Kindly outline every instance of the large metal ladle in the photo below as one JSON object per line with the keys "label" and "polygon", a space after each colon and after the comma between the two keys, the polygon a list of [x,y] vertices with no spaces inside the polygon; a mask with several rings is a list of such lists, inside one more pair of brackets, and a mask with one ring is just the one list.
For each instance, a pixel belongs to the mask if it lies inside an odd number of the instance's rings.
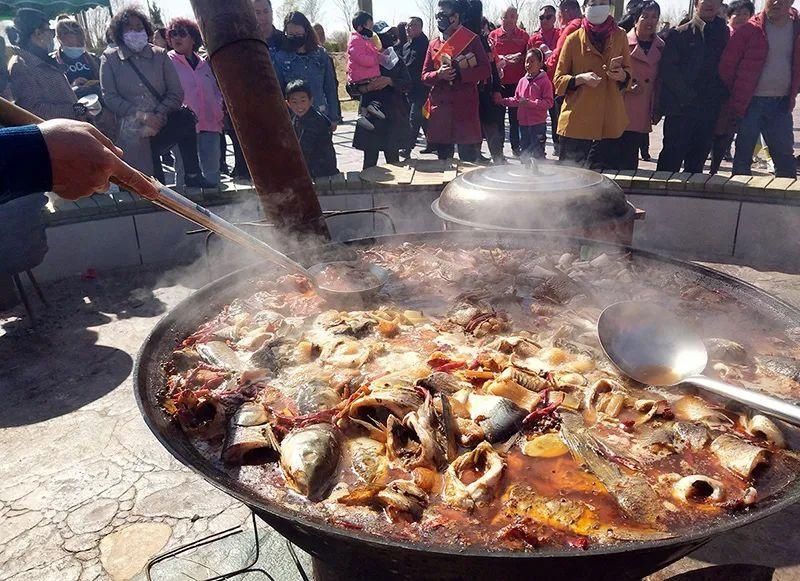
{"label": "large metal ladle", "polygon": [[708,377],[702,374],[708,363],[708,353],[703,341],[671,312],[653,303],[643,302],[620,302],[607,307],[602,313],[598,322],[598,333],[601,346],[611,361],[624,373],[639,382],[653,386],[664,387],[687,383],[794,424],[800,426],[800,407],[790,402],[752,390],[728,384]]}
{"label": "large metal ladle", "polygon": [[[123,181],[116,177],[111,178],[112,182],[149,200],[154,204],[212,231],[225,238],[292,272],[308,278],[319,292],[331,298],[346,301],[363,298],[379,290],[389,278],[389,272],[374,264],[364,264],[371,276],[347,285],[349,290],[328,287],[319,277],[327,267],[331,266],[335,268],[348,263],[336,262],[315,264],[307,269],[284,254],[199,205],[155,180],[120,162],[126,174],[137,178]],[[43,123],[41,118],[0,98],[0,125],[14,126]]]}

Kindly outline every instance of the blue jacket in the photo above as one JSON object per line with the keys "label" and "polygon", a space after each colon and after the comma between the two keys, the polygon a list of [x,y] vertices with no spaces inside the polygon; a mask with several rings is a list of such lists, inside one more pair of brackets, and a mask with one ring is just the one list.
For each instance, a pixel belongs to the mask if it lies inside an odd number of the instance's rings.
{"label": "blue jacket", "polygon": [[281,88],[284,93],[289,82],[300,79],[305,81],[311,89],[314,107],[316,108],[335,123],[340,123],[341,115],[334,71],[331,59],[323,48],[319,48],[310,53],[302,54],[280,50],[271,53],[275,69]]}
{"label": "blue jacket", "polygon": [[49,153],[44,139],[38,127],[32,125],[23,127],[0,128],[0,204],[28,194],[52,190],[52,173]]}

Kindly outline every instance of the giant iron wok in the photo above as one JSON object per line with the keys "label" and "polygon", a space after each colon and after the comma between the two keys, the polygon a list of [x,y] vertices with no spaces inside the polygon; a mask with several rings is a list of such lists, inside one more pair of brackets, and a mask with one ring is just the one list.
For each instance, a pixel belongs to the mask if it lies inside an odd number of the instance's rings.
{"label": "giant iron wok", "polygon": [[[800,500],[800,479],[745,511],[727,516],[710,526],[706,523],[666,540],[591,546],[587,549],[542,548],[525,551],[489,550],[483,548],[443,546],[400,541],[332,525],[322,519],[292,510],[255,494],[241,482],[213,464],[198,451],[187,436],[160,405],[166,382],[164,365],[179,342],[234,299],[252,291],[254,281],[269,275],[276,267],[260,263],[237,271],[209,284],[180,303],[157,324],[140,350],[134,373],[136,398],[148,427],[173,456],[216,487],[244,503],[284,537],[313,556],[319,577],[350,579],[514,579],[541,577],[612,579],[640,578],[677,560],[722,533],[750,524]],[[584,244],[628,251],[630,259],[669,268],[710,289],[723,291],[776,325],[786,328],[800,325],[800,311],[774,297],[742,281],[704,267],[621,246],[579,239],[490,232],[455,232],[451,231],[364,239],[310,249],[297,259],[304,264],[347,258],[358,248],[403,242],[434,244],[458,242],[462,248],[499,247],[574,251]]]}

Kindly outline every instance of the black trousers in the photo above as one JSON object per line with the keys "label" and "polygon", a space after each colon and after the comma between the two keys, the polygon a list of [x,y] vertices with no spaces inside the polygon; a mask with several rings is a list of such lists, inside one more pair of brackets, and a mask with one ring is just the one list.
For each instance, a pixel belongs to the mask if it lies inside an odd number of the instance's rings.
{"label": "black trousers", "polygon": [[176,145],[179,148],[187,177],[201,174],[198,154],[197,135],[195,128],[180,122],[180,118],[176,116],[170,116],[158,134],[150,138],[151,152],[153,161],[154,177],[163,184],[164,178],[163,168],[161,162],[161,154]]}
{"label": "black trousers", "polygon": [[727,134],[723,135],[714,135],[712,143],[711,160],[709,173],[713,174],[717,173],[725,156],[730,154],[731,148],[734,138],[734,134]]}
{"label": "black trousers", "polygon": [[612,168],[618,163],[615,158],[618,147],[615,139],[589,140],[572,138],[560,135],[559,161],[565,164],[579,166],[594,170]]}
{"label": "black trousers", "polygon": [[616,150],[616,165],[611,167],[611,169],[628,170],[637,170],[639,163],[639,153],[645,146],[649,139],[649,134],[631,131],[625,131],[620,138],[617,139],[615,144]]}
{"label": "black trousers", "polygon": [[707,159],[712,146],[713,134],[719,111],[710,109],[705,117],[699,118],[682,115],[667,115],[664,120],[664,127],[663,148],[658,160],[657,171],[680,172],[682,167],[684,172],[695,173],[702,173]]}
{"label": "black trousers", "polygon": [[[480,152],[480,143],[476,144],[458,144],[458,156],[461,161],[474,162],[477,160]],[[434,146],[437,151],[437,157],[441,160],[449,159],[454,157],[455,149],[455,144],[438,144]]]}
{"label": "black trousers", "polygon": [[[518,152],[520,148],[520,135],[517,111],[517,107],[508,107],[509,131],[510,143],[513,151]],[[501,85],[501,95],[505,98],[513,97],[515,93],[517,85],[516,83],[512,84],[505,84]]]}
{"label": "black trousers", "polygon": [[410,142],[408,148],[410,150],[414,149],[420,129],[424,131],[428,121],[424,117],[422,111],[428,96],[428,92],[427,88],[413,90],[408,97],[410,109],[409,113],[410,135]]}
{"label": "black trousers", "polygon": [[[362,169],[366,169],[377,165],[380,151],[377,149],[368,149],[364,151],[364,160]],[[384,156],[386,163],[392,163],[394,164],[399,162],[399,150],[395,149],[393,150],[388,150],[384,151]]]}

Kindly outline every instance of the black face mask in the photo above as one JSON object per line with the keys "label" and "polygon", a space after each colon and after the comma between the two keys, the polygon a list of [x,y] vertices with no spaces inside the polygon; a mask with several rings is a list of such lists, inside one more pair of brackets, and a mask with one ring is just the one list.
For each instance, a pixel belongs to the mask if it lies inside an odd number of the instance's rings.
{"label": "black face mask", "polygon": [[371,38],[374,34],[373,30],[367,28],[363,28],[360,32],[360,34],[366,38]]}
{"label": "black face mask", "polygon": [[443,16],[438,18],[437,19],[437,27],[440,32],[446,31],[451,25],[450,16]]}
{"label": "black face mask", "polygon": [[287,39],[288,45],[291,50],[295,51],[299,49],[305,45],[306,40],[306,36],[288,36]]}

